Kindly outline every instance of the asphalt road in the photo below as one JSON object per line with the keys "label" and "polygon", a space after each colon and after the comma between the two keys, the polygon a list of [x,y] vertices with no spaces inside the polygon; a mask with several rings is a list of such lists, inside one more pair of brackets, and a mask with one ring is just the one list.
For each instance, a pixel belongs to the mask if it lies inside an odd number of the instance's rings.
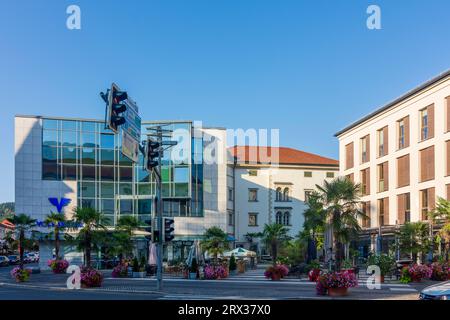
{"label": "asphalt road", "polygon": [[[65,284],[68,274],[56,275],[49,273],[33,274],[28,282],[20,284],[14,283],[9,274],[11,267],[0,268],[0,300],[19,299],[54,299],[71,300],[75,299],[128,300],[155,300],[229,299],[333,299],[327,296],[317,296],[315,290],[315,284],[308,281],[296,279],[284,279],[280,281],[268,281],[262,275],[262,269],[251,271],[241,275],[221,280],[204,280],[200,281],[175,278],[165,278],[163,292],[156,292],[156,280],[151,278],[137,279],[119,279],[111,278],[109,274],[105,272],[105,281],[100,289],[67,290]],[[380,290],[369,290],[365,285],[365,279],[360,279],[359,287],[349,289],[350,294],[346,297],[337,299],[359,299],[416,300],[420,289],[427,284],[415,285],[407,285],[395,283],[383,284]]]}

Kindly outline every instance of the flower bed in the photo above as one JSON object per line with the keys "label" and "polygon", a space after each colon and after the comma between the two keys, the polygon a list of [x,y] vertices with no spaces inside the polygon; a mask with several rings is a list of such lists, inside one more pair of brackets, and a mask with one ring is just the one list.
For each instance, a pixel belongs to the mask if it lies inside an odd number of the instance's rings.
{"label": "flower bed", "polygon": [[91,287],[100,287],[102,283],[103,279],[103,274],[99,271],[93,268],[82,267],[81,270],[81,282],[82,286],[90,288]]}
{"label": "flower bed", "polygon": [[48,260],[47,265],[52,269],[53,273],[59,274],[66,273],[66,271],[69,265],[69,263],[67,260],[61,259],[56,260],[56,259],[54,260]]}
{"label": "flower bed", "polygon": [[401,281],[405,283],[408,279],[408,274],[410,278],[410,281],[419,282],[423,279],[427,279],[431,278],[433,272],[432,268],[426,265],[422,265],[414,264],[414,265],[407,267],[405,267],[402,271],[402,277]]}
{"label": "flower bed", "polygon": [[288,275],[289,271],[288,267],[282,264],[278,264],[278,265],[268,267],[264,273],[264,276],[272,280],[279,280],[284,277]]}
{"label": "flower bed", "polygon": [[450,265],[447,263],[442,263],[436,262],[431,264],[432,273],[431,276],[431,280],[439,281],[443,281],[450,280]]}
{"label": "flower bed", "polygon": [[308,273],[309,280],[312,282],[316,282],[318,279],[320,275],[321,271],[320,269],[311,269]]}
{"label": "flower bed", "polygon": [[113,268],[112,275],[112,277],[117,278],[123,278],[128,276],[128,264],[124,263],[120,263],[120,264]]}
{"label": "flower bed", "polygon": [[351,287],[356,287],[358,284],[356,277],[354,273],[346,272],[335,272],[325,273],[319,276],[317,280],[316,287],[316,292],[320,295],[324,295],[328,293],[330,289],[347,289]]}
{"label": "flower bed", "polygon": [[221,266],[216,266],[206,265],[204,269],[204,278],[207,279],[212,280],[217,279],[224,278],[228,277],[228,271],[225,267]]}
{"label": "flower bed", "polygon": [[27,281],[30,277],[32,271],[29,269],[22,269],[18,266],[14,268],[13,268],[10,274],[18,282],[22,282]]}

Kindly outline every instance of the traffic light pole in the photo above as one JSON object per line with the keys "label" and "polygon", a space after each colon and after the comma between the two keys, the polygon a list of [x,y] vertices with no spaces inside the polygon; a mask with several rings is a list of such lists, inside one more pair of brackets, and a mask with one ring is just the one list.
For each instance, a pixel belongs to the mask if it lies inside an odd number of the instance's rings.
{"label": "traffic light pole", "polygon": [[162,176],[161,165],[162,143],[162,131],[160,125],[157,128],[157,140],[159,144],[158,161],[158,167],[159,175],[158,173],[157,201],[157,210],[156,214],[157,224],[157,228],[159,233],[159,237],[157,245],[157,290],[162,292],[163,286],[163,274],[162,270],[163,250],[163,212],[162,189]]}

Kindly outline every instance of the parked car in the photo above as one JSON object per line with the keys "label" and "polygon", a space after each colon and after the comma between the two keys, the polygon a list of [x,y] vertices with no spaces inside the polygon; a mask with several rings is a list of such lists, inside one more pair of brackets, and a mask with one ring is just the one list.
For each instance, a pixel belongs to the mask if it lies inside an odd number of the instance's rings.
{"label": "parked car", "polygon": [[425,288],[420,292],[419,297],[420,300],[450,300],[450,280],[444,282],[433,285]]}
{"label": "parked car", "polygon": [[8,256],[9,262],[9,264],[12,265],[16,265],[20,263],[20,259],[18,255],[10,255]]}
{"label": "parked car", "polygon": [[9,266],[9,259],[5,256],[0,256],[0,267],[5,266]]}
{"label": "parked car", "polygon": [[30,263],[34,263],[39,261],[39,256],[34,253],[27,253],[26,256],[27,261]]}

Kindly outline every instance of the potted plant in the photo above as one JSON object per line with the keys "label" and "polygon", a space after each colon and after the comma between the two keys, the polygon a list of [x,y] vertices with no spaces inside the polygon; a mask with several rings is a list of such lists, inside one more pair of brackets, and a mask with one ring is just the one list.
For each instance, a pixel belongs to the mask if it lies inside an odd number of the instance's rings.
{"label": "potted plant", "polygon": [[128,276],[128,264],[123,262],[122,262],[115,267],[114,266],[112,273],[112,277],[117,278],[124,278]]}
{"label": "potted plant", "polygon": [[66,273],[66,271],[69,265],[69,263],[67,260],[61,259],[55,259],[47,261],[49,262],[46,264],[52,269],[53,273],[57,274],[61,274]]}
{"label": "potted plant", "polygon": [[450,265],[447,263],[443,263],[435,262],[431,264],[432,271],[431,280],[439,281],[443,281],[450,280]]}
{"label": "potted plant", "polygon": [[232,254],[230,258],[229,265],[230,274],[232,275],[236,275],[237,271],[237,267],[236,260],[234,254]]}
{"label": "potted plant", "polygon": [[214,267],[210,265],[206,265],[204,269],[204,277],[205,279],[212,280],[217,279],[217,275]]}
{"label": "potted plant", "polygon": [[228,277],[228,269],[223,266],[218,266],[214,268],[214,271],[216,275],[216,279],[223,279]]}
{"label": "potted plant", "polygon": [[99,271],[91,267],[82,267],[81,270],[81,286],[84,288],[96,287],[100,287],[102,283],[103,279],[103,274]]}
{"label": "potted plant", "polygon": [[333,272],[325,273],[319,276],[316,286],[316,293],[322,295],[328,293],[328,295],[333,297],[344,296],[348,294],[348,288],[357,286],[357,282],[355,274],[349,272],[343,271],[345,272]]}
{"label": "potted plant", "polygon": [[16,282],[24,282],[28,280],[30,276],[31,272],[31,270],[27,269],[23,269],[19,266],[16,267],[11,270],[11,275],[14,279],[15,277]]}
{"label": "potted plant", "polygon": [[196,258],[193,258],[191,264],[190,268],[189,269],[189,279],[195,279],[197,278],[198,266]]}
{"label": "potted plant", "polygon": [[342,262],[341,271],[347,271],[352,273],[354,272],[354,268],[353,263],[350,259],[346,259]]}
{"label": "potted plant", "polygon": [[274,265],[267,268],[264,274],[265,277],[270,279],[274,281],[278,281],[282,278],[288,275],[289,271],[289,269],[284,265]]}
{"label": "potted plant", "polygon": [[317,260],[313,260],[308,266],[309,270],[308,275],[309,280],[313,282],[316,282],[321,272],[319,263]]}
{"label": "potted plant", "polygon": [[244,273],[245,271],[245,261],[243,260],[238,260],[237,262],[238,272],[240,273]]}
{"label": "potted plant", "polygon": [[426,265],[421,265],[415,264],[411,266],[407,268],[407,269],[412,281],[417,282],[421,282],[422,279],[427,278],[427,279],[431,278],[432,274],[432,268]]}
{"label": "potted plant", "polygon": [[133,260],[132,267],[132,277],[135,278],[141,278],[145,277],[145,266],[142,267],[137,258],[136,256]]}
{"label": "potted plant", "polygon": [[367,264],[368,266],[373,265],[377,265],[380,269],[380,283],[384,283],[384,279],[385,275],[389,273],[396,266],[396,262],[394,258],[386,254],[373,254],[368,257]]}

